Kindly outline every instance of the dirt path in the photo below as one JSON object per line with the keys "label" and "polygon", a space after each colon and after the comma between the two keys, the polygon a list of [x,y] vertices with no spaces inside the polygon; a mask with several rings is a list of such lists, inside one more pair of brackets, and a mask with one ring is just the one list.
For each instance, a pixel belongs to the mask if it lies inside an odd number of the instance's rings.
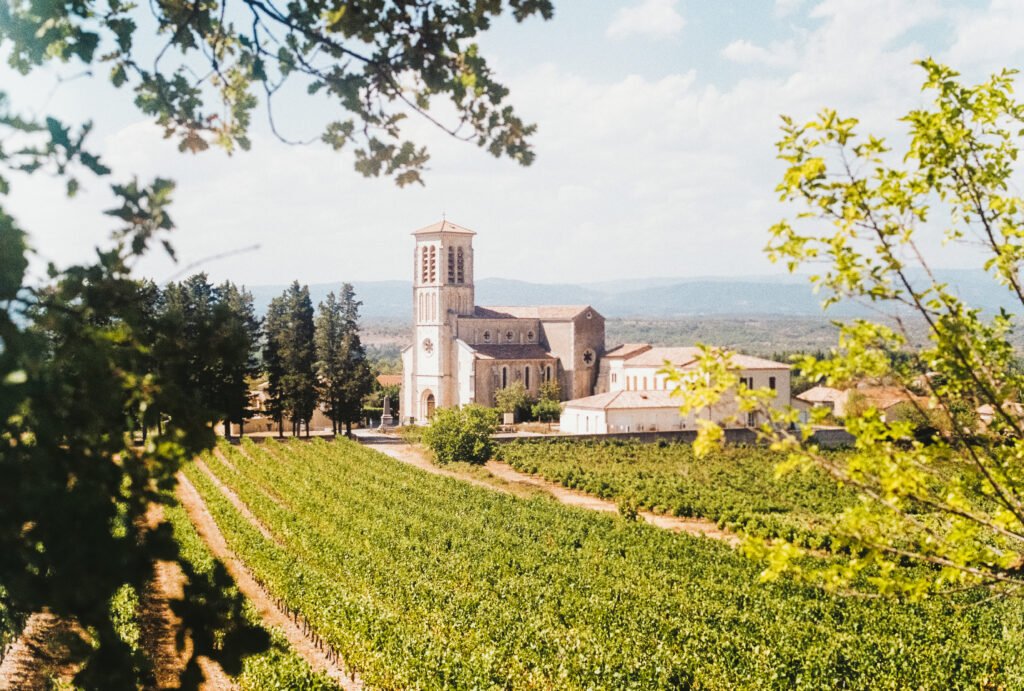
{"label": "dirt path", "polygon": [[30,616],[19,638],[9,649],[0,664],[0,691],[30,691],[51,689],[51,679],[68,683],[80,667],[76,660],[81,660],[87,646],[80,627],[49,612],[40,612]]}
{"label": "dirt path", "polygon": [[[153,577],[141,599],[139,620],[142,644],[153,662],[157,689],[176,689],[180,687],[180,679],[192,655],[193,648],[191,638],[186,636],[182,649],[178,648],[177,637],[182,625],[181,619],[173,613],[170,603],[183,597],[186,578],[177,562],[160,560],[156,563]],[[200,691],[233,691],[238,688],[224,671],[220,665],[206,657],[199,656],[197,662],[204,676]],[[163,506],[152,503],[146,516],[146,528],[153,530],[163,521]]]}
{"label": "dirt path", "polygon": [[[509,482],[522,483],[544,489],[561,503],[603,512],[618,513],[618,507],[616,503],[580,491],[569,489],[561,485],[538,476],[526,474],[501,461],[491,460],[484,465],[494,476]],[[685,518],[652,513],[640,510],[639,514],[647,523],[660,528],[702,536],[726,542],[733,546],[740,544],[740,538],[736,535],[719,528],[717,524],[711,520],[699,518]]]}
{"label": "dirt path", "polygon": [[253,604],[266,626],[281,629],[293,650],[307,661],[314,670],[325,672],[346,691],[358,691],[364,687],[357,674],[350,674],[322,650],[311,636],[304,633],[309,627],[300,619],[294,620],[275,604],[274,600],[256,581],[244,565],[229,548],[224,537],[198,492],[183,474],[179,473],[177,495],[200,535],[214,556],[223,562],[239,589]]}
{"label": "dirt path", "polygon": [[[222,451],[219,447],[214,447],[213,454],[227,467],[234,472],[237,472],[237,469],[232,462]],[[248,458],[248,454],[245,454],[247,458]]]}
{"label": "dirt path", "polygon": [[[506,463],[492,460],[487,462],[484,468],[497,482],[480,479],[459,471],[438,466],[432,463],[418,447],[408,444],[389,441],[377,442],[375,436],[362,439],[363,443],[395,459],[434,474],[456,478],[478,486],[518,494],[517,488],[528,488],[541,491],[563,504],[606,513],[618,513],[618,507],[615,502],[567,488],[538,476],[521,473]],[[714,522],[707,519],[674,517],[641,511],[640,516],[649,524],[661,528],[722,541],[736,547],[741,542],[739,537],[722,529]]]}

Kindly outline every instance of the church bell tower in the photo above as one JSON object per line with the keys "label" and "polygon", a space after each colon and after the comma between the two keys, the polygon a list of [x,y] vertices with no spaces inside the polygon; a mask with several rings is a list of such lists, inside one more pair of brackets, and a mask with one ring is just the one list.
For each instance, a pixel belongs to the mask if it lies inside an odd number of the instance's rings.
{"label": "church bell tower", "polygon": [[411,372],[404,375],[404,383],[408,390],[403,396],[406,407],[402,414],[403,418],[414,417],[419,424],[428,421],[436,408],[457,405],[455,374],[456,368],[455,320],[459,316],[473,315],[475,307],[472,237],[477,233],[445,220],[413,232],[415,240],[413,271],[414,340],[411,349]]}

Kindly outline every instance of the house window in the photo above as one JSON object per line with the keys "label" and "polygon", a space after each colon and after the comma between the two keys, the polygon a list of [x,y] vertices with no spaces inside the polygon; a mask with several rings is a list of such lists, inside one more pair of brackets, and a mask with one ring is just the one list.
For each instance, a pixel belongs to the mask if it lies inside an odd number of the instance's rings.
{"label": "house window", "polygon": [[773,375],[772,377],[769,377],[769,387],[772,391],[776,390],[776,379]]}
{"label": "house window", "polygon": [[506,388],[508,384],[508,371],[507,367],[502,367],[501,374],[501,388]]}
{"label": "house window", "polygon": [[456,272],[457,274],[457,283],[462,284],[465,282],[464,261],[464,251],[462,247],[457,248]]}
{"label": "house window", "polygon": [[524,382],[526,389],[530,389],[530,367],[526,365],[524,376]]}
{"label": "house window", "polygon": [[611,383],[616,383],[617,381],[617,374],[615,373],[611,373],[610,378],[611,376]]}
{"label": "house window", "polygon": [[756,413],[751,412],[747,414],[747,425],[752,427],[756,425]]}

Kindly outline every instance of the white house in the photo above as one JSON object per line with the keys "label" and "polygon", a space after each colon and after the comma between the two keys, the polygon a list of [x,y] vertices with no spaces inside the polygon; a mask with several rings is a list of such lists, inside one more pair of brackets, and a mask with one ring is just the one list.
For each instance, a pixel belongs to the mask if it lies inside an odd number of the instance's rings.
{"label": "white house", "polygon": [[[570,434],[663,431],[696,429],[698,418],[724,423],[736,413],[735,403],[726,399],[715,406],[681,417],[679,409],[681,400],[671,395],[673,386],[661,371],[667,362],[682,372],[695,369],[701,351],[696,347],[656,347],[645,344],[627,344],[606,352],[597,384],[602,393],[564,403],[560,423],[561,432]],[[739,371],[739,375],[749,388],[768,388],[777,392],[771,407],[782,409],[790,403],[790,365],[741,354],[734,354],[730,361]],[[749,413],[739,426],[754,426],[763,423],[761,414]]]}

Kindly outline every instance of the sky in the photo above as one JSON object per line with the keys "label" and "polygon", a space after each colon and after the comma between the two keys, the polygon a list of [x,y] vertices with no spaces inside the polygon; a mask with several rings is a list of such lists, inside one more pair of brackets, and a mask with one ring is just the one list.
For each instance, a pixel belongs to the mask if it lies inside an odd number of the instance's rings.
{"label": "sky", "polygon": [[[410,121],[405,134],[428,146],[432,156],[423,187],[398,188],[388,179],[364,179],[353,170],[351,157],[318,144],[290,147],[271,136],[263,110],[255,114],[251,152],[184,154],[134,107],[131,92],[110,87],[103,75],[80,78],[81,65],[49,66],[24,78],[0,66],[0,83],[18,111],[96,123],[92,141],[119,180],[168,176],[177,182],[172,211],[177,265],[158,251],[138,265],[139,272],[162,282],[198,267],[214,278],[248,285],[406,279],[411,276],[412,231],[445,217],[476,231],[476,275],[556,283],[652,277],[759,276],[782,273],[763,254],[769,226],[788,214],[773,192],[784,168],[774,157],[780,114],[807,120],[824,106],[861,119],[863,130],[898,140],[905,130],[898,117],[926,101],[920,90],[923,71],[912,62],[930,55],[976,82],[1000,68],[1024,66],[1024,3],[1019,0],[720,0],[557,0],[554,19],[500,20],[478,42],[523,118],[537,124],[535,163],[527,168],[448,138],[424,121]],[[63,265],[88,258],[113,227],[102,213],[112,202],[104,182],[86,178],[84,191],[68,202],[57,180],[15,178],[8,207],[27,231],[40,259]],[[280,129],[292,139],[311,139],[331,113],[329,105],[295,92],[275,112]],[[953,252],[941,261],[948,267],[969,267],[971,256]]]}

